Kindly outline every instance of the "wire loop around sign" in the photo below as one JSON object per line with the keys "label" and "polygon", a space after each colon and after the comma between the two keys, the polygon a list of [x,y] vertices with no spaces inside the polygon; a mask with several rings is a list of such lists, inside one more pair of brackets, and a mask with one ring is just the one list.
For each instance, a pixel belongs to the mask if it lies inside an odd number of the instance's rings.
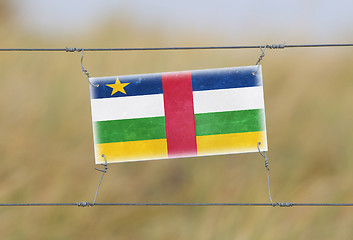
{"label": "wire loop around sign", "polygon": [[260,45],[260,47],[261,53],[258,60],[255,65],[257,65],[257,68],[255,72],[253,72],[253,75],[256,75],[260,67],[260,63],[265,55],[265,51],[268,46],[269,45],[265,45],[263,49]]}
{"label": "wire loop around sign", "polygon": [[86,69],[84,68],[83,63],[84,54],[84,50],[83,48],[79,51],[82,51],[81,62],[81,68],[83,72],[87,77],[87,79],[90,85],[94,87],[99,87],[99,84],[94,85],[90,80],[90,75]]}
{"label": "wire loop around sign", "polygon": [[261,142],[258,142],[257,147],[259,152],[264,159],[265,157],[265,165],[267,177],[268,193],[270,201],[273,206],[275,206],[278,204],[274,204],[272,200],[270,187],[269,170],[270,170],[269,168],[269,164],[268,159],[265,152],[262,152],[259,147],[261,144]]}
{"label": "wire loop around sign", "polygon": [[108,167],[107,167],[108,165],[107,160],[104,154],[100,155],[104,158],[105,162],[106,163],[100,164],[104,166],[104,167],[103,171],[102,169],[94,168],[98,171],[102,172],[102,175],[96,191],[96,193],[92,204],[90,205],[92,206],[96,205],[95,204],[99,189],[102,182],[104,176],[107,171]]}

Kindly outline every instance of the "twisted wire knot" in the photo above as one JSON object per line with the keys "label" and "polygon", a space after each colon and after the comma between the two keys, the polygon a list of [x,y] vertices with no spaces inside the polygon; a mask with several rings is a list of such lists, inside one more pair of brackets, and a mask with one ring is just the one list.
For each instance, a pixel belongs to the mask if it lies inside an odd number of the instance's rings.
{"label": "twisted wire knot", "polygon": [[65,48],[66,52],[80,52],[84,50],[81,48],[74,48],[76,47],[72,48],[67,47]]}
{"label": "twisted wire knot", "polygon": [[258,65],[262,60],[265,55],[265,50],[267,47],[266,45],[263,51],[262,47],[261,50],[262,51],[260,55],[258,60],[255,65]]}
{"label": "twisted wire knot", "polygon": [[83,66],[82,64],[81,68],[82,66],[82,72],[86,75],[88,79],[90,78],[90,74],[88,72]]}
{"label": "twisted wire knot", "polygon": [[267,158],[266,156],[265,163],[265,169],[266,167],[269,171],[270,170],[269,167],[269,163]]}
{"label": "twisted wire knot", "polygon": [[78,202],[75,204],[79,207],[82,207],[93,206],[93,204],[89,202]]}
{"label": "twisted wire knot", "polygon": [[261,155],[265,160],[264,163],[265,161],[265,167],[268,171],[270,170],[269,167],[269,162],[267,156],[265,152],[261,152],[259,147],[261,144],[261,142],[258,142],[257,146],[258,150]]}
{"label": "twisted wire knot", "polygon": [[274,207],[278,206],[281,207],[291,207],[295,204],[292,202],[278,202],[271,205]]}
{"label": "twisted wire knot", "polygon": [[273,49],[284,49],[285,47],[285,43],[281,44],[278,44],[266,45],[266,48]]}

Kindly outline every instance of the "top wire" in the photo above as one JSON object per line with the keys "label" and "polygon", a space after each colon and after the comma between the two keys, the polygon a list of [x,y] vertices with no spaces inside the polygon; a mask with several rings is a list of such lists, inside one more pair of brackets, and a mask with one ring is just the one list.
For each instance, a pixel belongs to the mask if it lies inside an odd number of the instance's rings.
{"label": "top wire", "polygon": [[46,52],[57,52],[61,51],[68,52],[94,51],[161,51],[184,50],[210,50],[243,49],[256,49],[260,48],[273,49],[296,48],[307,48],[330,47],[353,47],[353,43],[347,43],[345,44],[317,44],[289,45],[283,44],[261,45],[237,46],[210,46],[188,47],[163,47],[129,48],[67,48],[69,47],[63,48],[0,48],[0,51],[5,51],[9,52],[11,51],[28,52],[32,51],[33,52],[37,51]]}

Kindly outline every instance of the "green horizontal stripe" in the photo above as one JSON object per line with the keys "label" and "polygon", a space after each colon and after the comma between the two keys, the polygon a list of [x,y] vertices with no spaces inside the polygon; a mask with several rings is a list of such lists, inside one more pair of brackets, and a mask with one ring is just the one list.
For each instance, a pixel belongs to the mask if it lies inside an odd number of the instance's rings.
{"label": "green horizontal stripe", "polygon": [[[95,140],[95,144],[105,143],[146,140],[159,139],[166,139],[165,117],[153,117],[151,118],[128,119],[120,120],[104,121],[94,122]],[[218,112],[198,114],[195,115],[196,136],[223,134],[247,132],[264,131],[264,113],[263,109],[256,109],[254,110],[233,111],[223,112]]]}
{"label": "green horizontal stripe", "polygon": [[198,114],[195,115],[196,136],[223,134],[235,133],[250,132],[260,131],[264,130],[264,113],[263,109],[256,109],[252,110],[233,111],[223,112],[218,112]]}
{"label": "green horizontal stripe", "polygon": [[165,117],[153,117],[151,118],[128,119],[120,120],[104,121],[94,122],[95,140],[95,144],[106,143],[118,142],[133,141],[148,140],[157,139],[162,139],[166,138]]}

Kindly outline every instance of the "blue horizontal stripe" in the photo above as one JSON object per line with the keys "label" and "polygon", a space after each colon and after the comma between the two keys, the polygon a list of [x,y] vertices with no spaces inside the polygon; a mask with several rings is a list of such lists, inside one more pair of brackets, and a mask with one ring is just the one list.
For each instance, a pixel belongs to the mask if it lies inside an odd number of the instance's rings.
{"label": "blue horizontal stripe", "polygon": [[[193,91],[213,90],[220,89],[236,88],[260,86],[262,85],[261,74],[261,68],[256,75],[252,74],[257,70],[257,66],[251,66],[247,67],[224,68],[216,69],[191,71],[192,77],[192,83]],[[112,95],[112,88],[105,85],[108,84],[114,84],[116,80],[117,76],[111,77],[91,78],[92,84],[99,84],[99,87],[91,87],[91,99],[116,97],[120,97],[144,95],[159,94],[163,93],[162,78],[162,73],[158,73],[154,74],[131,75],[123,76],[119,76],[120,83],[130,83],[124,87],[126,94],[119,92]]]}
{"label": "blue horizontal stripe", "polygon": [[99,84],[99,87],[90,87],[91,91],[91,99],[118,97],[134,96],[143,95],[160,94],[163,92],[162,83],[162,74],[145,74],[141,75],[134,75],[120,76],[118,77],[121,83],[130,83],[124,87],[126,94],[122,93],[123,92],[118,92],[112,95],[112,88],[105,85],[108,84],[115,84],[117,76],[111,77],[94,78],[90,79],[93,84]]}
{"label": "blue horizontal stripe", "polygon": [[245,67],[225,68],[221,69],[201,70],[192,71],[192,81],[193,91],[213,90],[218,89],[238,88],[247,87],[262,86],[260,69],[256,75],[252,74],[257,70],[257,66],[251,66],[249,67]]}

